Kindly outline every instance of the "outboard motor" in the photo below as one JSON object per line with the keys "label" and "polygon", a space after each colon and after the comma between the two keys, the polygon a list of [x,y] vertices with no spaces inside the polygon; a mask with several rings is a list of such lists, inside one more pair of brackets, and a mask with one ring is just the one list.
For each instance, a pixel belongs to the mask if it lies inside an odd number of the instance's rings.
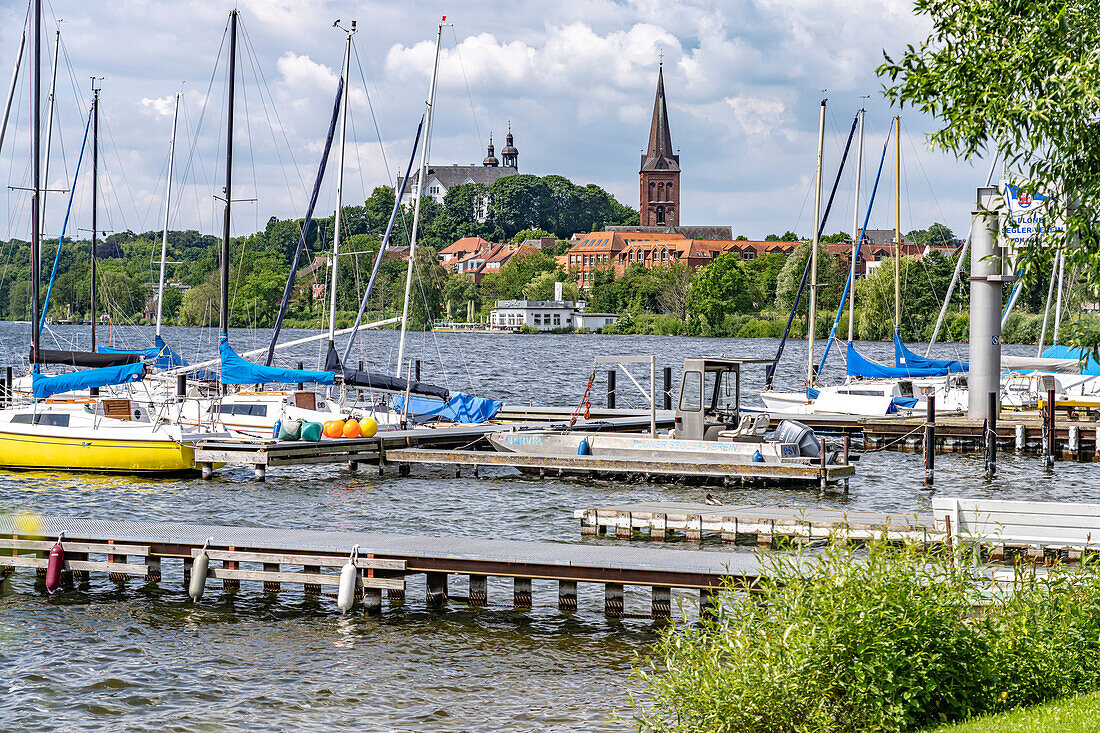
{"label": "outboard motor", "polygon": [[[823,443],[812,429],[802,423],[792,420],[782,420],[774,431],[764,436],[766,441],[778,443],[792,443],[798,446],[800,456],[811,458],[820,459]],[[831,463],[835,461],[835,456],[829,456],[828,462]]]}

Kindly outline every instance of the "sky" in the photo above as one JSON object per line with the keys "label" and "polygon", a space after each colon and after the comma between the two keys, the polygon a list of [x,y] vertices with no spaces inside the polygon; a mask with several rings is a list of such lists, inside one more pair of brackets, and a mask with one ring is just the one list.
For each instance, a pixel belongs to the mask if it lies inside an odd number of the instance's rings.
{"label": "sky", "polygon": [[[269,217],[301,217],[306,209],[333,107],[346,35],[332,23],[356,21],[343,204],[361,203],[376,185],[390,184],[407,161],[428,90],[437,25],[446,13],[430,157],[437,164],[481,162],[491,132],[499,155],[510,123],[523,173],[563,175],[578,184],[596,183],[637,208],[639,155],[648,138],[659,59],[663,62],[672,139],[681,154],[681,224],[726,225],[753,240],[789,230],[810,235],[820,99],[827,98],[823,195],[828,196],[854,112],[867,107],[862,201],[865,208],[893,114],[874,72],[886,51],[895,55],[926,37],[929,27],[904,0],[691,0],[672,3],[653,0],[485,0],[475,3],[239,0],[241,24],[234,147],[233,232],[238,235],[262,229]],[[120,0],[111,3],[53,0],[44,7],[43,101],[47,95],[56,28],[62,35],[48,184],[46,233],[59,234],[88,114],[92,76],[101,88],[100,228],[141,232],[161,228],[175,93],[183,90],[169,226],[220,235],[224,168],[227,17],[234,4],[217,0]],[[940,221],[964,237],[976,187],[985,183],[988,165],[929,150],[925,138],[937,122],[907,108],[902,111],[901,223],[904,232]],[[29,64],[24,65],[0,159],[6,210],[0,238],[29,234],[28,195],[16,187],[29,185]],[[9,80],[28,8],[23,0],[0,0],[0,84]],[[854,147],[826,231],[851,231],[855,212]],[[894,165],[890,147],[869,228],[894,228]],[[86,159],[76,186],[69,230],[90,227],[90,162]],[[336,149],[317,202],[319,216],[335,209]]]}

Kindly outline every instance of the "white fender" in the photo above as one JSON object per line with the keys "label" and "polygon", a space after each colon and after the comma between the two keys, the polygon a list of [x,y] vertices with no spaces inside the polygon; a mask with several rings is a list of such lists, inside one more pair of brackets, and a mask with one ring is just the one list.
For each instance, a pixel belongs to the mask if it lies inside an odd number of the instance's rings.
{"label": "white fender", "polygon": [[337,599],[338,608],[344,613],[352,609],[355,603],[355,595],[358,571],[355,564],[358,554],[358,545],[354,545],[352,549],[348,562],[342,567]]}
{"label": "white fender", "polygon": [[206,579],[208,574],[209,558],[206,551],[209,544],[213,538],[208,538],[203,547],[193,561],[190,581],[188,589],[188,593],[193,601],[198,602],[201,598],[204,592]]}

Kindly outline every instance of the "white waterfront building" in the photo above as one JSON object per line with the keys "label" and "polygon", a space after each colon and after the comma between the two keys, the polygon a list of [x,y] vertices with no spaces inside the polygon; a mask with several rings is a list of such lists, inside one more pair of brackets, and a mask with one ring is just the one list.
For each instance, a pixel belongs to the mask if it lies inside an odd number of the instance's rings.
{"label": "white waterfront building", "polygon": [[550,331],[562,329],[574,330],[578,329],[595,330],[617,322],[618,316],[614,314],[604,314],[586,313],[584,301],[552,300],[539,301],[527,300],[498,300],[496,306],[490,313],[490,324],[494,329],[511,330],[520,330],[523,326],[540,331]]}

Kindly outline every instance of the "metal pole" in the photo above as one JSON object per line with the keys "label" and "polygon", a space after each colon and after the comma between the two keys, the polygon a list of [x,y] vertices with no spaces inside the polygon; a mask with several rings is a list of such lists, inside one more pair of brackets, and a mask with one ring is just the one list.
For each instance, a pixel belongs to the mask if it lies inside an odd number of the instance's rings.
{"label": "metal pole", "polygon": [[1048,430],[1047,453],[1047,465],[1053,468],[1055,456],[1056,430],[1055,390],[1052,388],[1047,390],[1047,424]]}
{"label": "metal pole", "polygon": [[900,179],[901,175],[900,162],[900,116],[896,116],[894,120],[896,125],[895,132],[895,161],[896,165],[895,190],[896,205],[895,232],[895,258],[894,269],[895,291],[895,330],[900,329],[900,312],[901,308],[900,289],[901,244],[900,221],[901,216],[900,195]]}
{"label": "metal pole", "polygon": [[[48,99],[48,105],[45,152],[43,163],[43,176],[45,180],[47,189],[49,188],[49,175],[52,141],[52,130],[54,117],[56,82],[60,33],[58,28],[55,37],[55,50],[51,75],[51,81]],[[41,204],[41,213],[40,217],[41,227],[45,230],[46,224],[46,205],[47,197],[43,194]]]}
{"label": "metal pole", "polygon": [[814,230],[812,240],[810,257],[811,261],[811,284],[809,296],[809,307],[807,323],[807,338],[808,350],[807,373],[807,387],[812,387],[815,381],[814,354],[816,323],[817,284],[818,262],[818,247],[820,240],[820,228],[817,224],[820,219],[820,212],[822,181],[823,147],[827,99],[822,99],[820,104],[819,127],[819,136],[817,156],[814,213]]}
{"label": "metal pole", "polygon": [[655,356],[651,356],[650,361],[650,431],[651,437],[656,437],[656,400],[655,402],[656,377]]}
{"label": "metal pole", "polygon": [[663,392],[663,405],[665,410],[672,410],[672,367],[664,367],[663,372],[663,378],[664,385]]}
{"label": "metal pole", "polygon": [[41,275],[40,266],[41,243],[40,200],[41,191],[40,150],[41,103],[40,94],[41,46],[41,0],[34,0],[34,65],[32,81],[32,98],[33,140],[32,145],[33,165],[33,185],[31,253],[31,323],[32,339],[31,360],[33,365],[37,363],[39,348],[39,331],[37,326],[39,319],[39,291]]}
{"label": "metal pole", "polygon": [[1056,255],[1052,263],[1052,268],[1050,281],[1048,285],[1048,291],[1045,303],[1044,312],[1044,317],[1042,325],[1041,334],[1036,355],[1037,358],[1041,357],[1046,338],[1050,311],[1056,279],[1056,275],[1061,254],[1060,250]]}
{"label": "metal pole", "polygon": [[0,121],[0,151],[2,151],[9,118],[17,85],[18,75],[20,68],[26,43],[26,31],[25,27],[19,45],[16,61],[13,70],[2,121]]}
{"label": "metal pole", "polygon": [[614,409],[616,406],[616,372],[614,368],[607,370],[607,405],[608,409]]}
{"label": "metal pole", "polygon": [[341,103],[342,107],[341,116],[341,132],[338,173],[336,193],[336,205],[333,246],[333,264],[331,276],[329,335],[329,342],[334,345],[335,333],[336,303],[336,296],[338,273],[340,240],[342,232],[342,198],[344,182],[344,167],[346,148],[346,137],[350,74],[350,59],[352,36],[356,31],[355,27],[356,22],[352,21],[350,30],[345,31],[347,35],[346,42],[343,74],[344,78],[344,88]]}
{"label": "metal pole", "polygon": [[1065,256],[1064,252],[1059,252],[1059,263],[1057,289],[1057,293],[1054,305],[1055,311],[1054,328],[1052,336],[1052,345],[1057,346],[1059,343],[1059,334],[1061,321],[1064,275],[1065,267]]}
{"label": "metal pole", "polygon": [[425,193],[428,151],[430,142],[431,120],[437,80],[442,28],[445,24],[441,22],[437,28],[437,39],[432,73],[425,115],[425,140],[422,149],[414,209],[406,282],[397,360],[396,376],[400,377],[401,367],[403,360],[412,280],[414,276],[415,256],[421,205],[421,201]]}
{"label": "metal pole", "polygon": [[99,90],[95,85],[94,76],[92,80],[93,102],[93,150],[91,218],[92,239],[91,244],[91,351],[96,351],[97,345],[96,327],[97,315],[97,195],[98,161],[98,130],[99,108]]}
{"label": "metal pole", "polygon": [[935,394],[929,394],[926,398],[926,420],[924,434],[924,452],[925,484],[932,485],[934,481],[934,473],[936,421]]}
{"label": "metal pole", "polygon": [[987,408],[988,414],[986,440],[987,466],[987,473],[989,477],[994,476],[996,471],[997,429],[997,414],[999,406],[999,392],[989,392]]}
{"label": "metal pole", "polygon": [[181,93],[176,93],[175,107],[170,145],[170,151],[163,227],[159,283],[157,302],[156,327],[155,333],[157,337],[161,335],[163,299],[166,273],[166,258],[172,184],[174,165],[174,151],[176,136],[179,104]]}
{"label": "metal pole", "polygon": [[[971,225],[958,256],[951,280],[937,319],[925,356],[929,356],[933,345],[936,341],[959,278],[971,241],[973,232],[973,223]],[[987,175],[986,187],[990,186],[1000,154],[996,152]]]}
{"label": "metal pole", "polygon": [[968,418],[982,420],[989,418],[986,396],[991,392],[999,393],[1001,352],[1000,341],[1000,323],[1002,292],[1001,261],[997,256],[995,236],[998,229],[998,215],[990,211],[997,206],[998,189],[991,187],[977,188],[977,206],[973,214],[973,239],[971,255],[970,342],[968,389]]}
{"label": "metal pole", "polygon": [[414,363],[414,378],[416,382],[421,382],[421,360],[417,359]]}
{"label": "metal pole", "polygon": [[851,291],[849,295],[849,327],[847,341],[854,341],[854,303],[856,272],[856,260],[857,242],[860,236],[858,221],[864,139],[864,127],[865,109],[860,108],[859,113],[859,138],[858,147],[855,190],[855,204],[853,212],[852,248],[850,274],[850,280],[852,284]]}
{"label": "metal pole", "polygon": [[230,12],[230,36],[228,70],[228,102],[227,106],[226,171],[224,192],[225,202],[221,254],[219,328],[222,336],[228,336],[229,322],[229,309],[228,305],[232,183],[232,166],[235,78],[236,48],[238,11],[235,9]]}

